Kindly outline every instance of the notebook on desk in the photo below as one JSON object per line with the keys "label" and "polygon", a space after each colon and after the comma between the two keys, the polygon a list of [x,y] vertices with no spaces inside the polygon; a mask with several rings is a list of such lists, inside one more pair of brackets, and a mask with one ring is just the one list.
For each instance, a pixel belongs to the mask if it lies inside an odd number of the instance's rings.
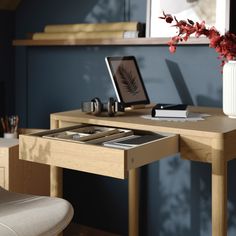
{"label": "notebook on desk", "polygon": [[151,112],[152,117],[169,117],[184,118],[188,117],[189,112],[188,109],[188,105],[186,104],[169,104],[157,103],[152,109],[152,114]]}

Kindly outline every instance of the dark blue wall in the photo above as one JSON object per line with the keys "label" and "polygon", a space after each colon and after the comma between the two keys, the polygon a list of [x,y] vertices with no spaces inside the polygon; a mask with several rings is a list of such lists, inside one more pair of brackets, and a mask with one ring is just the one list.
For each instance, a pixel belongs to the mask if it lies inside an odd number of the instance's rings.
{"label": "dark blue wall", "polygon": [[[15,48],[16,94],[16,113],[20,115],[22,126],[45,128],[49,128],[49,113],[79,108],[81,102],[97,96],[105,100],[114,93],[104,61],[104,56],[121,55],[132,55],[136,56],[151,102],[186,102],[190,104],[209,106],[221,106],[222,87],[220,62],[217,58],[217,54],[205,44],[201,46],[179,46],[175,55],[170,55],[167,46],[107,46],[81,47],[77,46],[59,47],[19,47]],[[141,173],[140,229],[143,236],[209,236],[211,231],[211,170],[210,165],[197,163],[181,160],[179,156],[174,156],[156,163],[143,167]],[[113,0],[93,0],[83,1],[71,0],[67,1],[63,0],[24,0],[16,12],[16,38],[24,38],[27,32],[42,31],[45,24],[54,23],[93,22],[107,21],[134,20],[145,21],[146,7],[146,1],[140,0],[125,0],[121,1]],[[64,189],[65,197],[70,200],[76,209],[75,220],[83,224],[109,230],[123,235],[127,234],[127,181],[120,180],[66,170],[64,174]],[[229,235],[234,235],[236,231],[236,220],[235,216],[236,196],[230,179],[234,179],[233,169],[235,164],[231,162],[229,172],[229,210],[230,214],[229,227]]]}
{"label": "dark blue wall", "polygon": [[[15,92],[14,79],[14,51],[12,45],[12,40],[14,36],[15,17],[15,13],[11,11],[0,10],[0,75],[1,73],[0,80],[0,117],[6,115],[13,113],[14,109]],[[0,129],[0,136],[1,134],[1,127]]]}

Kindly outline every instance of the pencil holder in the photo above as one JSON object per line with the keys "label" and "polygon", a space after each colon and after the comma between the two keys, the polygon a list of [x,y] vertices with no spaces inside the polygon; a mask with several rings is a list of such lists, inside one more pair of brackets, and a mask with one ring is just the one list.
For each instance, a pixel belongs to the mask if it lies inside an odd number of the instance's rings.
{"label": "pencil holder", "polygon": [[5,117],[1,117],[0,120],[1,120],[1,124],[3,132],[3,137],[6,138],[17,138],[17,133],[18,129],[19,119],[18,115],[12,115],[8,117],[7,114]]}

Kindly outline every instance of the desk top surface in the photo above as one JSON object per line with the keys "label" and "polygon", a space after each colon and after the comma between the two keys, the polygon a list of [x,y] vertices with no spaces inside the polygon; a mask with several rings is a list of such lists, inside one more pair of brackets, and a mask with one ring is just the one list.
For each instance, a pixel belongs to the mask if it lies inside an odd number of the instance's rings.
{"label": "desk top surface", "polygon": [[236,119],[229,118],[223,114],[222,109],[215,108],[201,107],[190,107],[190,112],[196,112],[200,113],[209,114],[210,116],[205,118],[201,121],[188,121],[182,122],[166,121],[162,121],[145,119],[140,116],[150,114],[151,110],[150,108],[131,110],[126,111],[124,114],[113,117],[103,116],[95,116],[81,112],[81,110],[75,110],[62,112],[51,114],[51,119],[60,120],[70,122],[87,123],[91,124],[111,126],[134,129],[140,129],[153,131],[158,132],[165,132],[178,134],[199,136],[204,137],[216,137],[223,134],[231,133],[236,133]]}

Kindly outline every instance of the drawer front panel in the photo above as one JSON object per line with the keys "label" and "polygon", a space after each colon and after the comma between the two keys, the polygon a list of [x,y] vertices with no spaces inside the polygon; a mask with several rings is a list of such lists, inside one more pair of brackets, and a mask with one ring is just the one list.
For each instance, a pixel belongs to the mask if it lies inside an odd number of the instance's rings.
{"label": "drawer front panel", "polygon": [[[30,135],[20,135],[19,141],[20,147],[19,157],[24,160],[36,162],[50,165],[65,168],[76,170],[107,176],[124,179],[128,176],[128,172],[130,169],[137,168],[178,152],[179,151],[178,144],[178,135],[164,135],[163,137],[155,139],[151,141],[143,143],[128,149],[122,149],[115,147],[109,147],[98,144],[94,144],[82,143],[77,141],[59,138],[55,139],[53,135],[57,133],[57,130],[52,130],[41,133]],[[65,128],[61,128],[58,132],[65,131]],[[68,130],[72,130],[74,128],[68,128]],[[142,131],[137,131],[141,134],[142,134]]]}
{"label": "drawer front panel", "polygon": [[179,152],[178,138],[178,135],[177,135],[167,137],[139,146],[140,147],[130,149],[127,154],[127,168],[130,169],[140,167],[144,165],[148,164],[166,157],[172,155],[173,155]]}
{"label": "drawer front panel", "polygon": [[119,178],[125,178],[127,174],[125,164],[125,151],[117,149],[107,148],[101,146],[84,144],[68,142],[66,141],[52,140],[39,137],[21,135],[19,140],[20,146],[20,151],[19,153],[20,159],[66,168],[97,174]]}

